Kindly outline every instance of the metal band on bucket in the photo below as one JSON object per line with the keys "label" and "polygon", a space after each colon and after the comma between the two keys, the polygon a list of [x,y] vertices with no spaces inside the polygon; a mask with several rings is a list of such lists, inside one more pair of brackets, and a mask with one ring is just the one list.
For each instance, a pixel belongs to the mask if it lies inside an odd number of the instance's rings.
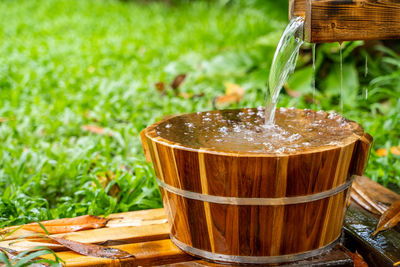
{"label": "metal band on bucket", "polygon": [[230,197],[210,195],[203,194],[185,190],[180,189],[167,184],[156,177],[159,186],[172,193],[187,198],[207,202],[220,204],[235,205],[252,205],[269,206],[284,205],[305,203],[323,199],[337,194],[345,190],[351,186],[353,179],[350,179],[345,183],[339,186],[329,190],[314,194],[308,195],[291,197],[269,198],[248,198]]}
{"label": "metal band on bucket", "polygon": [[340,235],[336,240],[327,245],[317,249],[300,253],[294,254],[290,254],[274,256],[240,256],[221,254],[203,250],[196,248],[190,246],[178,240],[170,234],[170,239],[177,247],[186,252],[193,255],[219,262],[231,262],[247,264],[271,264],[289,262],[298,261],[317,256],[326,252],[332,249],[340,239]]}

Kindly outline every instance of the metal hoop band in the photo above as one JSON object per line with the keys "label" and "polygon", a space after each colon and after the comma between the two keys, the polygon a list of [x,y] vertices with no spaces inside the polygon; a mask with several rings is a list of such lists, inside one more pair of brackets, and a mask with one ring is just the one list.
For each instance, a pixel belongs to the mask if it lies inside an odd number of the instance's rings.
{"label": "metal hoop band", "polygon": [[322,192],[310,195],[298,196],[292,197],[270,198],[247,198],[229,197],[210,195],[202,194],[190,191],[180,189],[167,184],[156,177],[159,186],[172,193],[187,198],[207,202],[220,204],[235,205],[248,205],[269,206],[284,205],[305,203],[320,200],[337,194],[345,190],[351,186],[353,179],[349,179],[346,183],[332,189]]}
{"label": "metal hoop band", "polygon": [[215,253],[207,251],[192,247],[178,240],[170,234],[170,238],[175,245],[182,250],[190,254],[218,262],[232,262],[246,264],[271,264],[289,262],[298,261],[317,256],[326,252],[332,249],[340,239],[340,235],[336,240],[325,246],[317,249],[305,252],[294,254],[290,254],[275,256],[240,256],[230,255]]}

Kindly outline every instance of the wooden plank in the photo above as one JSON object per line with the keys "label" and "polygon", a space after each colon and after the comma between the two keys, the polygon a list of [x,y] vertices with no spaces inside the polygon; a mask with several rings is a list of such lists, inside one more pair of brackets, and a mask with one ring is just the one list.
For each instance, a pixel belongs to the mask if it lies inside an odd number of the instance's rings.
{"label": "wooden plank", "polygon": [[[134,212],[118,213],[109,215],[107,218],[112,219],[107,223],[106,228],[123,227],[138,227],[147,225],[166,224],[167,221],[164,209],[149,209],[151,210],[132,211]],[[19,229],[9,236],[3,240],[12,240],[23,237],[31,236],[36,234],[35,232],[29,231],[23,229]],[[13,226],[1,229],[0,233],[6,233],[21,226]],[[81,231],[78,233],[87,233],[87,231],[92,231],[91,229],[86,231]]]}
{"label": "wooden plank", "polygon": [[313,43],[360,40],[372,40],[395,39],[400,38],[400,0],[307,0],[306,5],[305,37],[306,41]]}
{"label": "wooden plank", "polygon": [[[169,264],[179,262],[184,262],[192,260],[192,257],[178,249],[169,239],[163,240],[132,244],[112,246],[111,247],[123,250],[135,255],[136,259],[136,264],[139,266],[151,266],[163,264]],[[83,266],[81,267],[94,266],[98,267],[101,266],[133,266],[134,263],[134,259],[113,260],[111,259],[99,258],[83,256],[71,251],[67,251],[65,252],[58,252],[57,255],[66,262],[67,267]],[[54,259],[53,255],[44,255],[43,258]]]}
{"label": "wooden plank", "polygon": [[370,266],[381,266],[379,267],[392,266],[396,262],[400,261],[400,232],[395,229],[391,229],[380,233],[376,236],[372,238],[372,233],[374,232],[379,219],[369,212],[356,205],[352,204],[349,208],[346,215],[344,224],[345,236],[345,241],[344,245],[348,248],[354,251],[357,250],[363,257]]}
{"label": "wooden plank", "polygon": [[[370,235],[375,231],[380,215],[376,215],[353,202],[347,212],[344,225],[345,233],[345,246],[354,251],[357,250],[371,266],[393,266],[393,263],[400,260],[400,227],[396,227],[387,231],[379,233],[374,237]],[[359,190],[374,202],[388,207],[393,203],[400,200],[400,196],[379,184],[365,177],[358,176],[354,181],[353,187]]]}
{"label": "wooden plank", "polygon": [[[63,237],[63,238],[84,243],[99,243],[110,240],[124,242],[136,243],[141,242],[166,239],[169,239],[169,227],[167,223],[160,224],[139,226],[130,226],[114,228],[105,228],[82,231],[72,233],[51,235],[57,237]],[[20,240],[9,240],[0,242],[0,247],[7,248],[17,251],[23,251],[32,249],[38,246],[47,246],[56,251],[63,251],[68,249],[58,244],[48,244],[45,240],[36,238],[25,238]]]}

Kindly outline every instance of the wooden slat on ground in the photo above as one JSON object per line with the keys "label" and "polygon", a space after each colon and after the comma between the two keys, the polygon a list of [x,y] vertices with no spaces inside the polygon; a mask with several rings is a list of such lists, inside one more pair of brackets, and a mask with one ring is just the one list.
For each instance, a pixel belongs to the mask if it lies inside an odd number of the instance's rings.
{"label": "wooden slat on ground", "polygon": [[[183,262],[193,260],[193,258],[187,254],[186,254],[173,245],[173,243],[168,239],[148,242],[111,246],[111,247],[123,250],[135,255],[137,266],[152,266],[164,264],[169,264],[177,262]],[[128,264],[133,264],[134,260],[130,259],[116,260],[83,256],[71,251],[58,252],[57,255],[65,261],[67,266],[75,267],[76,266],[116,266],[120,262],[122,266],[132,266]],[[47,255],[43,258],[54,259],[53,255]]]}
{"label": "wooden slat on ground", "polygon": [[[347,212],[344,223],[345,237],[345,246],[352,250],[359,252],[370,266],[391,267],[395,263],[400,261],[400,226],[379,233],[375,236],[372,236],[375,230],[379,220],[379,216],[372,213],[352,202]],[[354,185],[361,189],[364,194],[378,203],[388,206],[395,202],[400,201],[400,196],[379,184],[365,177],[357,177]]]}

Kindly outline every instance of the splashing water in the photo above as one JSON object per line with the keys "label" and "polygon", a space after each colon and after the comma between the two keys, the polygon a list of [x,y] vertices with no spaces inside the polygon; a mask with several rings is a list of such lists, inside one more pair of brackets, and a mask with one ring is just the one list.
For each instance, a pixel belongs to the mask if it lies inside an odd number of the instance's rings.
{"label": "splashing water", "polygon": [[265,120],[267,125],[273,125],[274,123],[275,114],[278,97],[281,89],[287,80],[290,74],[294,72],[300,48],[304,41],[298,37],[299,33],[303,29],[304,21],[303,17],[297,17],[292,19],[283,34],[277,47],[271,67],[268,83],[268,87],[269,93],[265,113]]}
{"label": "splashing water", "polygon": [[181,146],[199,149],[209,149],[217,151],[280,154],[288,154],[299,153],[316,149],[320,150],[333,146],[342,146],[359,138],[363,133],[362,127],[357,123],[347,120],[338,114],[321,111],[301,110],[290,108],[280,108],[276,110],[275,120],[273,125],[262,124],[265,120],[265,111],[263,106],[255,109],[223,110],[182,115],[171,118],[159,124],[156,128],[157,135]]}
{"label": "splashing water", "polygon": [[[368,55],[366,55],[365,62],[365,68],[364,77],[366,78],[368,74]],[[364,90],[364,95],[366,101],[368,98],[368,87],[365,87]]]}

